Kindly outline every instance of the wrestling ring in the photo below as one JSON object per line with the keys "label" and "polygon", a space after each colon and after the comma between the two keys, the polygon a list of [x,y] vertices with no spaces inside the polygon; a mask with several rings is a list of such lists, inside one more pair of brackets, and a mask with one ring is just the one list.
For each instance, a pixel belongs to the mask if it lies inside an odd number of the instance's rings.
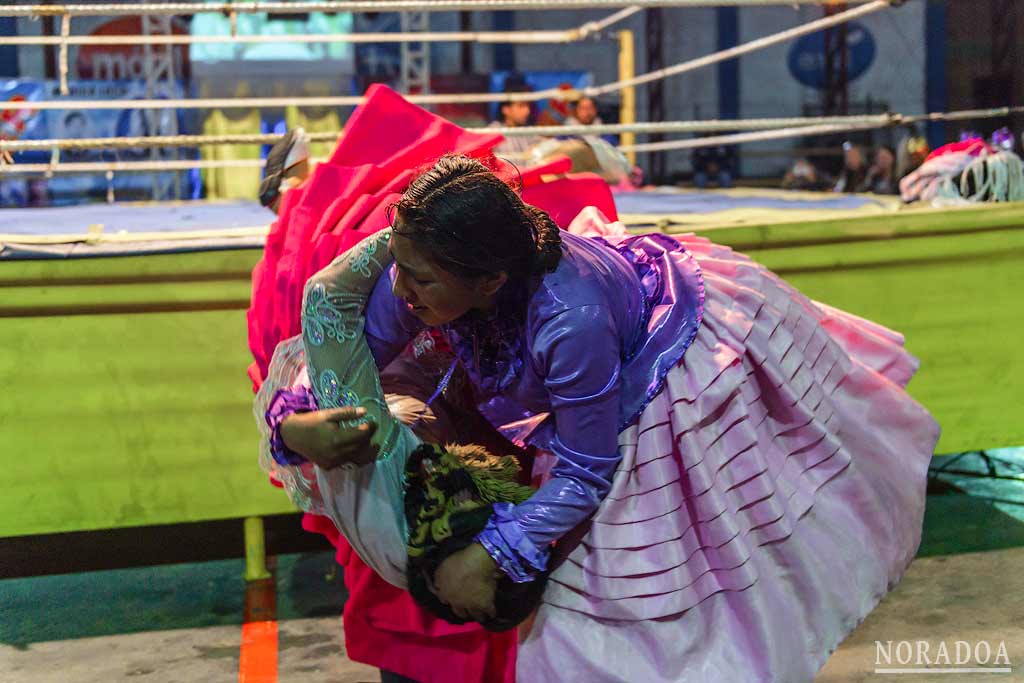
{"label": "wrestling ring", "polygon": [[[112,190],[107,204],[0,211],[0,347],[0,372],[8,399],[0,406],[0,440],[9,454],[33,454],[8,459],[8,479],[20,484],[0,499],[0,537],[245,518],[250,578],[264,576],[261,517],[294,511],[286,497],[270,487],[256,465],[246,332],[252,273],[274,215],[253,201],[117,202]],[[1015,203],[946,208],[903,205],[897,198],[745,189],[702,192],[663,189],[615,191],[621,218],[632,231],[697,232],[752,256],[811,296],[904,332],[923,369],[908,389],[944,426],[938,454],[1024,444],[1024,404],[1018,400],[1024,369],[1017,347],[1024,329],[1024,207]],[[619,79],[606,84],[520,93],[414,94],[408,99],[423,105],[564,99],[616,95],[620,101],[619,124],[559,128],[559,134],[615,134],[627,158],[668,150],[874,129],[919,122],[1005,116],[1021,107],[931,114],[637,122],[636,91],[652,83],[707,67],[876,12],[890,11],[895,1],[850,2],[847,10],[723,51],[647,73],[635,73],[633,34],[613,27],[644,8],[767,5],[828,5],[814,0],[694,0],[618,2],[563,0],[556,7],[616,10],[605,19],[558,31],[433,32],[304,36],[307,42],[451,42],[553,44],[601,39],[618,49]],[[166,15],[223,10],[233,18],[244,12],[343,11],[347,12],[551,9],[556,5],[535,0],[424,0],[417,2],[178,3],[151,5],[2,5],[0,16],[57,17],[60,36],[0,37],[0,45],[57,46],[62,89],[67,92],[68,46],[138,42],[156,47],[197,43],[297,40],[254,36],[79,36],[72,33],[75,16]],[[224,168],[259,174],[263,159],[74,162],[60,160],[67,150],[173,147],[193,149],[274,143],[279,134],[0,140],[0,178],[163,171]],[[361,97],[136,99],[131,106],[146,111],[297,106],[352,108]],[[122,102],[57,100],[0,103],[2,112],[119,108]],[[29,150],[51,153],[49,163],[19,163],[12,156]],[[487,129],[511,136],[551,133],[550,128]],[[696,133],[713,135],[644,143],[638,137]],[[310,134],[313,142],[333,142],[343,130]]]}

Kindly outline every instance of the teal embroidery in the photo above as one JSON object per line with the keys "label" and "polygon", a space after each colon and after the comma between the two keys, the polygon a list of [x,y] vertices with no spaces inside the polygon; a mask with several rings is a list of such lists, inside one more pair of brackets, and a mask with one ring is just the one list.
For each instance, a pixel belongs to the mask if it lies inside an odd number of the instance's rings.
{"label": "teal embroidery", "polygon": [[339,342],[356,339],[359,332],[355,329],[350,329],[346,323],[346,319],[352,320],[352,316],[344,316],[339,307],[327,294],[325,284],[317,283],[308,291],[303,319],[304,332],[309,342],[316,346],[322,345],[327,338],[333,339]]}
{"label": "teal embroidery", "polygon": [[360,403],[356,393],[349,388],[340,383],[337,375],[333,370],[327,369],[320,374],[319,384],[320,396],[326,408],[334,408],[356,406]]}
{"label": "teal embroidery", "polygon": [[[335,372],[331,368],[320,373],[316,394],[318,403],[322,409],[361,406],[368,407],[373,406],[384,413],[388,411],[386,402],[378,398],[361,399],[350,387],[342,383]],[[341,426],[356,427],[365,423],[365,418],[342,421]],[[315,373],[314,369],[309,365],[310,370]],[[374,384],[379,388],[379,381]]]}
{"label": "teal embroidery", "polygon": [[390,238],[391,229],[384,229],[379,232],[376,237],[364,240],[361,245],[361,250],[353,258],[350,264],[351,270],[360,274],[367,278],[372,276],[369,266],[372,259],[378,267],[381,263],[373,258],[381,244],[386,243]]}

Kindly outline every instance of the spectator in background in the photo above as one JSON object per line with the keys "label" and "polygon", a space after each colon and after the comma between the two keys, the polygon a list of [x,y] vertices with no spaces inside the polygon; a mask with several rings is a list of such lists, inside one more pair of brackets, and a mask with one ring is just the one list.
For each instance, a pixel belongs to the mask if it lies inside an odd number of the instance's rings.
{"label": "spectator in background", "polygon": [[[493,121],[488,127],[521,127],[530,125],[532,114],[531,104],[525,101],[508,99],[500,103],[499,110],[499,120]],[[494,153],[500,157],[504,156],[516,160],[523,160],[532,147],[545,139],[540,135],[522,135],[516,136],[508,135],[502,143],[495,148]],[[505,89],[506,94],[517,92],[530,92],[529,88],[525,86],[511,86]]]}
{"label": "spectator in background", "polygon": [[819,169],[807,157],[801,157],[796,160],[791,168],[785,175],[782,182],[782,188],[788,190],[813,191],[823,191],[829,189],[832,185],[831,179]]}
{"label": "spectator in background", "polygon": [[864,181],[857,191],[868,192],[876,194],[896,194],[898,190],[898,179],[895,172],[896,155],[894,150],[885,144],[875,149],[873,164],[868,170]]}
{"label": "spectator in background", "polygon": [[901,179],[919,167],[924,161],[930,152],[927,140],[917,129],[909,127],[900,139],[897,150],[896,175],[897,179]]}
{"label": "spectator in background", "polygon": [[[79,111],[71,111],[61,119],[60,132],[62,137],[68,139],[81,139],[91,137],[92,133],[90,124],[86,115]],[[61,157],[64,161],[75,162],[93,161],[99,156],[94,150],[70,149],[61,152]]]}
{"label": "spectator in background", "polygon": [[572,115],[567,118],[565,122],[566,125],[599,125],[604,123],[599,115],[597,104],[592,98],[586,96],[579,99],[573,106],[572,111]]}
{"label": "spectator in background", "polygon": [[709,181],[714,180],[721,189],[732,188],[735,174],[735,151],[733,147],[719,145],[697,148],[691,153],[691,160],[694,184],[700,189],[706,188]]}
{"label": "spectator in background", "polygon": [[[585,96],[579,99],[573,106],[571,115],[566,118],[565,125],[582,125],[586,126],[595,125],[601,125],[604,123],[599,114],[598,106],[596,102],[593,98]],[[618,138],[614,135],[602,135],[599,137],[610,145],[614,146],[618,144]]]}
{"label": "spectator in background", "polygon": [[867,165],[865,155],[861,146],[848,142],[843,143],[844,157],[843,167],[833,188],[833,192],[844,193],[850,193],[858,191],[865,182],[867,175]]}
{"label": "spectator in background", "polygon": [[76,111],[72,111],[65,116],[62,123],[63,137],[71,139],[79,139],[89,137],[90,130],[89,123],[86,117],[82,112]]}

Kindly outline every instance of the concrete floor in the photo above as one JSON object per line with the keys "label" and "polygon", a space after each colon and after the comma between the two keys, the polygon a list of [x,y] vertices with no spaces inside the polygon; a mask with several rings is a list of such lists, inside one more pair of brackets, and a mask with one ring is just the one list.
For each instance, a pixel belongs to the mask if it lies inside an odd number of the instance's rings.
{"label": "concrete floor", "polygon": [[[815,679],[815,683],[874,683],[894,679],[917,683],[946,680],[952,683],[970,683],[975,680],[1005,683],[1024,681],[1024,547],[990,552],[920,558],[914,562],[901,582],[844,642]],[[989,641],[994,656],[1000,642],[1004,642],[1013,672],[1009,674],[942,675],[936,674],[887,675],[874,673],[876,666],[898,668],[896,663],[876,662],[876,641],[904,641],[927,641],[934,664],[934,655],[944,640],[952,659],[956,641],[969,642],[973,648],[978,641]]]}
{"label": "concrete floor", "polygon": [[[23,650],[0,644],[0,681],[7,683],[113,683],[210,683],[238,680],[241,631],[237,626],[217,626],[204,628],[149,632],[61,641],[34,643]],[[278,680],[308,683],[378,683],[381,677],[376,669],[350,661],[346,656],[338,617],[280,621],[278,635]]]}
{"label": "concrete floor", "polygon": [[[0,683],[211,683],[238,681],[244,594],[241,559],[215,562],[0,580]],[[814,683],[883,683],[887,680],[969,683],[975,681],[1024,682],[1024,522],[993,505],[958,491],[929,496],[922,550],[904,578],[833,655]],[[346,659],[339,614],[346,595],[333,554],[322,552],[277,557],[278,681],[304,683],[377,683],[379,672]],[[1013,673],[877,675],[876,641],[926,641],[933,655],[944,641],[951,657],[957,640],[974,644],[984,639],[995,651],[1003,641]],[[275,683],[267,677],[239,683]]]}

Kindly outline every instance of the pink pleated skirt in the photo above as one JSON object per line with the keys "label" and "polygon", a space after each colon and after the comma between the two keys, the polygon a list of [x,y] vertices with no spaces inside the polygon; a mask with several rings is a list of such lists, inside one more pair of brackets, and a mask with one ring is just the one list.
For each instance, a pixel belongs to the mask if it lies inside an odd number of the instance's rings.
{"label": "pink pleated skirt", "polygon": [[766,269],[732,250],[693,236],[679,238],[701,266],[706,287],[703,324],[681,362],[668,373],[663,390],[619,437],[623,458],[611,490],[580,539],[554,571],[542,605],[530,627],[522,630],[516,678],[523,683],[567,681],[731,683],[811,681],[829,655],[901,577],[919,546],[924,508],[927,467],[940,432],[937,423],[903,390],[918,366],[898,333],[808,299]]}

